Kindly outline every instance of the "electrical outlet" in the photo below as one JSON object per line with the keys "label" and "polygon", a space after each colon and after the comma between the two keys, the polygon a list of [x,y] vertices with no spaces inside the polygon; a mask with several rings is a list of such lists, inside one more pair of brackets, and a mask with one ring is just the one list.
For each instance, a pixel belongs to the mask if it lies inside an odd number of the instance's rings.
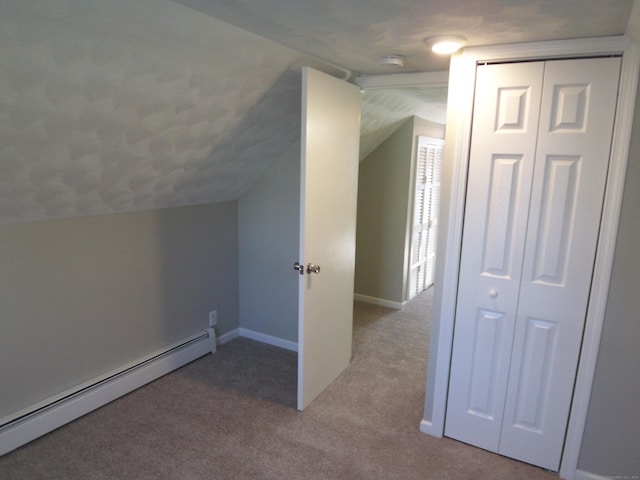
{"label": "electrical outlet", "polygon": [[213,310],[209,312],[209,327],[212,327],[216,325],[217,323],[217,310]]}

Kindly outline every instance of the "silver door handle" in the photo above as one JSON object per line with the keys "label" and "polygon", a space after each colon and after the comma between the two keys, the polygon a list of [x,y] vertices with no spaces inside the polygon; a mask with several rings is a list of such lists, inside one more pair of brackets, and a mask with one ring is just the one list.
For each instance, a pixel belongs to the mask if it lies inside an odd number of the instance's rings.
{"label": "silver door handle", "polygon": [[294,270],[298,271],[300,275],[304,275],[304,269],[305,269],[304,265],[300,264],[299,262],[295,262],[293,267],[294,269]]}
{"label": "silver door handle", "polygon": [[307,272],[308,274],[313,273],[319,274],[320,272],[320,266],[309,263],[307,266]]}

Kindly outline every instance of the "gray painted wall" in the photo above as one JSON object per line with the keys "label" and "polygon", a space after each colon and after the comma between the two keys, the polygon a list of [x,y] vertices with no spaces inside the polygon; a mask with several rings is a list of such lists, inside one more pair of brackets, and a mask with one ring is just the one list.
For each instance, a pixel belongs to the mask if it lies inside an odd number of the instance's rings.
{"label": "gray painted wall", "polygon": [[299,256],[300,176],[300,143],[291,146],[287,154],[270,168],[252,188],[238,201],[239,229],[239,269],[240,327],[293,342],[298,342],[298,277],[292,266]]}
{"label": "gray painted wall", "polygon": [[219,334],[238,327],[237,264],[237,202],[228,202],[201,206],[0,226],[0,418],[4,417],[195,334],[207,327],[209,309],[218,309]]}
{"label": "gray painted wall", "polygon": [[413,200],[413,167],[418,134],[439,138],[444,137],[444,126],[412,116],[404,123],[385,141],[361,162],[359,176],[355,285],[355,293],[397,303],[405,302],[410,240],[410,219]]}
{"label": "gray painted wall", "polygon": [[582,470],[609,477],[636,478],[640,475],[640,354],[640,272],[640,253],[638,249],[640,237],[640,95],[636,100],[635,117],[630,154],[611,282],[594,382],[578,467]]}

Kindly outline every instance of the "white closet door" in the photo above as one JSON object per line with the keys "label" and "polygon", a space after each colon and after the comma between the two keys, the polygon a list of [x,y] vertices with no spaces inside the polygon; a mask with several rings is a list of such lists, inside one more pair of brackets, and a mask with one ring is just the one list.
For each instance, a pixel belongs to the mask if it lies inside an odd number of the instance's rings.
{"label": "white closet door", "polygon": [[493,451],[498,449],[503,416],[524,248],[524,242],[533,169],[544,63],[533,63],[478,66],[477,81],[465,215],[458,299],[445,429],[445,435]]}
{"label": "white closet door", "polygon": [[582,338],[598,236],[616,102],[620,61],[616,58],[547,61],[543,63],[479,66],[478,73],[456,320],[445,435],[554,471],[559,468]]}
{"label": "white closet door", "polygon": [[620,66],[620,58],[603,58],[546,62],[541,115],[521,287],[504,422],[499,453],[553,470],[559,467],[574,384],[590,288],[607,173]]}

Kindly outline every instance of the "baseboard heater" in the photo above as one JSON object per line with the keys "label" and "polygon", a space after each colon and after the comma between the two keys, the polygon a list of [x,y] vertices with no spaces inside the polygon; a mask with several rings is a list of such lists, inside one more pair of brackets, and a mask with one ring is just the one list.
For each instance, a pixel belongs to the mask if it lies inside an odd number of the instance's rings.
{"label": "baseboard heater", "polygon": [[215,351],[216,342],[210,331],[204,331],[166,348],[156,352],[60,394],[45,400],[0,421],[0,456],[5,454],[90,412],[202,356]]}

